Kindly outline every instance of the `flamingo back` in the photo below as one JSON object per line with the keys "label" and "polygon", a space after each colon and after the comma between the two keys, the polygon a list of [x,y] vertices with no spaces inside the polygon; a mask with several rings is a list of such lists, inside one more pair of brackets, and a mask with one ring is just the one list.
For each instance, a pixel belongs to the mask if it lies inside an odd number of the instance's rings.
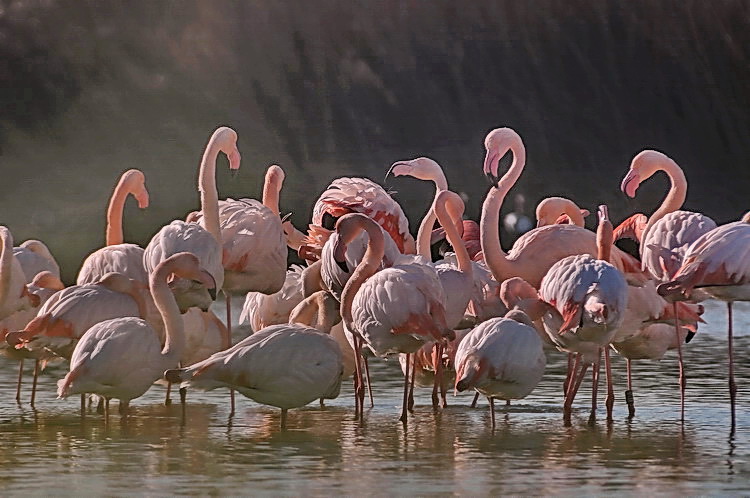
{"label": "flamingo back", "polygon": [[113,272],[121,273],[127,277],[148,286],[148,274],[144,266],[144,249],[134,244],[125,243],[103,247],[93,252],[85,259],[76,279],[77,286],[96,282],[108,273]]}

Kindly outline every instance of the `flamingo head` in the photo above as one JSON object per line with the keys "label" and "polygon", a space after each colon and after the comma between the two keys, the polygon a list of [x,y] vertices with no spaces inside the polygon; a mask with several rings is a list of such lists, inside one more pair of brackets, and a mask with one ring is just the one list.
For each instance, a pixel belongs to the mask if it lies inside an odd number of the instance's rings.
{"label": "flamingo head", "polygon": [[224,126],[214,131],[212,138],[212,140],[218,140],[219,149],[228,156],[230,170],[235,171],[239,169],[240,165],[241,156],[237,146],[238,137],[236,132],[231,128]]}
{"label": "flamingo head", "polygon": [[632,161],[628,172],[621,182],[621,191],[632,198],[635,197],[636,192],[640,184],[652,176],[655,172],[659,170],[661,165],[666,162],[674,162],[664,154],[654,150],[644,150],[635,156]]}
{"label": "flamingo head", "polygon": [[410,176],[422,180],[434,181],[437,183],[441,182],[440,189],[447,189],[447,183],[442,169],[438,163],[430,158],[424,157],[421,157],[410,160],[395,162],[388,171],[386,178],[390,175],[397,176]]}
{"label": "flamingo head", "polygon": [[567,224],[571,223],[570,217],[566,213],[568,208],[579,211],[584,218],[589,215],[589,211],[585,209],[580,209],[572,200],[562,197],[549,197],[542,200],[537,206],[536,210],[537,228],[554,224]]}
{"label": "flamingo head", "polygon": [[486,361],[483,360],[475,354],[468,354],[457,367],[456,372],[456,380],[454,388],[456,392],[461,392],[476,386],[486,372]]}
{"label": "flamingo head", "polygon": [[507,152],[512,150],[514,153],[522,147],[522,142],[520,137],[515,131],[510,128],[505,127],[495,129],[489,132],[485,139],[485,143],[486,155],[484,163],[484,173],[493,185],[497,185],[501,177],[498,172],[499,166],[499,161]]}

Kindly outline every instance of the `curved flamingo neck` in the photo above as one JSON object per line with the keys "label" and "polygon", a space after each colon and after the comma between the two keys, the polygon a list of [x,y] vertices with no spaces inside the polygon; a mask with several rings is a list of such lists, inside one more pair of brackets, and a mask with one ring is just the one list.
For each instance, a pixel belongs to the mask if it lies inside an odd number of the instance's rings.
{"label": "curved flamingo neck", "polygon": [[565,215],[567,215],[570,220],[570,223],[579,227],[584,227],[585,223],[584,217],[582,212],[580,208],[574,203],[566,199],[569,202],[563,203],[563,211]]}
{"label": "curved flamingo neck", "polygon": [[500,282],[514,275],[512,263],[507,260],[507,255],[502,249],[499,236],[499,225],[500,209],[507,194],[520,176],[525,166],[525,149],[519,137],[517,142],[510,146],[514,158],[510,168],[498,182],[496,186],[492,187],[488,193],[483,204],[480,222],[480,241],[485,261],[492,272],[496,280]]}
{"label": "curved flamingo neck", "polygon": [[[431,260],[430,240],[432,231],[436,220],[436,215],[431,206],[423,218],[418,230],[416,244],[417,250],[417,254]],[[435,201],[440,193],[448,189],[447,181],[442,171],[438,171],[431,177],[426,179],[433,181],[435,185],[435,196],[433,202]]]}
{"label": "curved flamingo neck", "polygon": [[464,241],[456,228],[456,221],[460,221],[461,217],[460,209],[449,212],[448,205],[452,196],[456,203],[461,202],[459,197],[454,193],[447,190],[438,194],[433,204],[432,211],[434,211],[440,223],[444,228],[447,240],[453,248],[456,255],[458,269],[469,276],[473,275],[473,266]]}
{"label": "curved flamingo neck", "polygon": [[337,317],[326,300],[333,299],[326,291],[318,291],[309,296],[305,299],[294,309],[290,315],[289,323],[300,323],[315,328],[324,333],[330,333],[331,328],[335,325]]}
{"label": "curved flamingo neck", "polygon": [[218,193],[216,185],[216,161],[220,150],[219,137],[219,133],[214,133],[206,147],[202,159],[199,172],[199,179],[198,186],[201,200],[202,222],[203,227],[222,245],[219,216],[218,203]]}
{"label": "curved flamingo neck", "polygon": [[661,205],[649,218],[645,228],[642,234],[642,240],[646,240],[645,238],[653,225],[667,214],[675,211],[681,208],[686,198],[687,188],[687,182],[684,173],[674,160],[660,153],[656,171],[664,171],[670,179],[671,186]]}
{"label": "curved flamingo neck", "polygon": [[375,273],[382,262],[384,256],[385,246],[383,233],[379,226],[373,221],[363,216],[358,218],[358,224],[353,227],[358,232],[364,229],[368,234],[368,246],[363,258],[347,282],[342,292],[340,311],[344,324],[350,331],[354,333],[352,326],[352,307],[354,298],[364,282]]}
{"label": "curved flamingo neck", "polygon": [[135,196],[137,192],[136,187],[133,183],[132,169],[123,174],[115,188],[109,202],[107,213],[106,240],[106,246],[113,245],[122,244],[124,241],[122,221],[124,208],[128,195]]}
{"label": "curved flamingo neck", "polygon": [[167,284],[167,279],[174,269],[174,265],[170,263],[161,264],[151,275],[150,280],[150,288],[153,299],[156,306],[161,315],[165,327],[166,341],[161,352],[162,356],[172,359],[178,359],[184,347],[184,327],[179,308],[173,295]]}
{"label": "curved flamingo neck", "polygon": [[0,309],[4,307],[5,303],[10,292],[11,278],[12,274],[13,252],[13,239],[9,230],[5,227],[0,227],[0,240],[2,243],[0,258]]}
{"label": "curved flamingo neck", "polygon": [[283,169],[276,165],[271,165],[267,171],[265,177],[262,199],[262,203],[277,215],[281,214],[280,213],[279,205],[280,193],[285,177]]}

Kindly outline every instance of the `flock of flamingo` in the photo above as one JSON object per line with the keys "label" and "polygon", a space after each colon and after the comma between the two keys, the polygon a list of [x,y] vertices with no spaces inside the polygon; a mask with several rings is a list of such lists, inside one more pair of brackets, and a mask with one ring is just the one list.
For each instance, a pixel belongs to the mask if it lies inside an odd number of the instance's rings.
{"label": "flock of flamingo", "polygon": [[[573,201],[556,196],[543,200],[536,210],[538,226],[521,236],[507,254],[501,247],[498,227],[501,204],[524,169],[526,153],[521,137],[509,127],[491,130],[485,140],[486,154],[483,171],[492,184],[483,205],[480,224],[463,219],[464,201],[450,189],[438,163],[426,157],[394,163],[387,174],[434,182],[436,193],[414,239],[400,205],[379,185],[365,178],[338,178],[317,198],[307,234],[280,216],[279,199],[285,172],[274,164],[266,173],[262,199],[218,199],[215,176],[218,153],[225,153],[232,171],[241,167],[236,132],[220,126],[209,139],[199,170],[200,210],[162,227],[145,248],[123,242],[122,213],[129,194],[145,209],[149,200],[142,171],[127,170],[116,186],[107,211],[106,245],[90,254],[81,265],[76,285],[64,287],[54,258],[42,241],[30,240],[15,248],[9,229],[0,225],[0,328],[4,355],[20,361],[16,399],[20,402],[24,360],[34,359],[33,406],[39,372],[47,362],[69,360],[70,370],[58,383],[59,398],[81,394],[81,415],[86,413],[86,395],[97,395],[107,417],[111,397],[119,400],[120,413],[158,381],[167,382],[167,403],[171,385],[177,382],[184,411],[186,389],[229,388],[234,413],[234,390],[259,403],[280,408],[283,428],[288,409],[339,396],[342,379],[354,377],[355,417],[362,419],[367,390],[373,403],[366,347],[377,357],[398,353],[404,376],[402,422],[413,409],[414,385],[432,386],[432,405],[445,407],[449,383],[458,391],[473,390],[488,397],[494,426],[494,401],[526,398],[544,375],[547,354],[568,353],[568,372],[563,389],[563,419],[569,424],[576,394],[590,366],[593,384],[591,418],[595,421],[601,358],[607,378],[607,419],[611,420],[614,400],[609,349],[627,358],[627,404],[631,418],[636,413],[631,381],[631,360],[661,358],[668,349],[677,349],[683,420],[685,383],[681,343],[690,341],[701,321],[702,300],[713,298],[727,302],[731,428],[734,433],[736,388],[732,363],[732,303],[750,300],[750,211],[739,221],[719,226],[704,214],[681,210],[688,184],[680,167],[664,153],[646,149],[634,157],[620,189],[633,198],[639,185],[660,170],[668,174],[672,188],[653,215],[634,214],[614,229],[606,206],[599,206],[597,232],[584,228],[584,213]],[[232,346],[230,295],[247,294],[240,319],[249,322],[255,332]],[[445,237],[454,250],[439,261],[432,261],[430,244]],[[640,261],[613,244],[624,236],[640,243]],[[220,289],[226,297],[226,321],[207,310]],[[288,247],[308,263],[288,268]],[[498,162],[509,150],[513,157],[509,170],[501,175]]]}

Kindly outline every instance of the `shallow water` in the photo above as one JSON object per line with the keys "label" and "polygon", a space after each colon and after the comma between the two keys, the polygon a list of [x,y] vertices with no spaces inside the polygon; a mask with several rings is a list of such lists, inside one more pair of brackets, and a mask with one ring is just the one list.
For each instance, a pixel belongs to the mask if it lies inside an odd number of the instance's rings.
{"label": "shallow water", "polygon": [[469,393],[449,398],[450,408],[433,412],[428,389],[417,391],[415,412],[405,428],[397,420],[402,380],[397,360],[371,361],[376,406],[366,412],[363,425],[353,420],[352,389],[347,381],[340,397],[321,409],[317,404],[289,412],[287,431],[279,430],[280,412],[238,396],[238,413],[230,420],[227,392],[189,392],[187,417],[183,425],[179,406],[163,406],[164,388],[157,386],[135,402],[128,418],[112,416],[108,424],[93,412],[82,421],[77,399],[55,400],[54,382],[66,372],[65,365],[49,366],[41,378],[35,411],[14,401],[17,366],[4,360],[0,364],[0,423],[2,441],[0,490],[3,495],[96,494],[201,494],[240,495],[257,494],[496,495],[501,494],[570,495],[615,493],[684,495],[748,493],[750,486],[750,307],[745,303],[735,305],[735,360],[738,385],[737,436],[729,439],[729,409],[726,376],[726,306],[722,303],[709,302],[699,334],[686,347],[688,394],[685,426],[680,425],[675,352],[660,362],[644,361],[633,363],[637,417],[628,422],[624,396],[624,361],[614,355],[616,400],[614,424],[606,425],[602,394],[596,426],[587,425],[590,388],[585,383],[577,397],[572,428],[563,426],[560,394],[566,361],[562,354],[550,355],[546,376],[532,395],[508,408],[498,402],[497,428],[491,431],[486,402],[471,410]]}

